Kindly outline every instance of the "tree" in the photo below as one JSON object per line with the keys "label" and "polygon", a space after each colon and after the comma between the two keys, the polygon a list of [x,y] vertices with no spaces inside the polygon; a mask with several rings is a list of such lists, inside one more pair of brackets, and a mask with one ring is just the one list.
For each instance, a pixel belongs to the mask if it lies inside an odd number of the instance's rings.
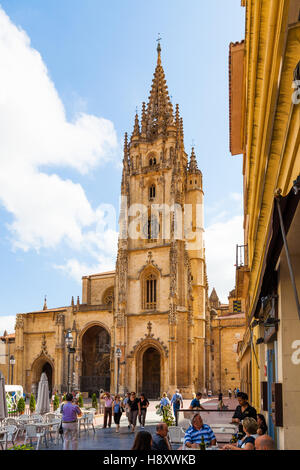
{"label": "tree", "polygon": [[25,409],[25,401],[23,397],[21,397],[18,402],[17,405],[17,409],[19,413],[24,413]]}
{"label": "tree", "polygon": [[31,413],[33,413],[35,411],[36,407],[36,402],[35,398],[33,394],[31,394],[29,406]]}
{"label": "tree", "polygon": [[53,410],[56,411],[59,407],[60,404],[58,395],[56,394],[55,394],[53,402]]}

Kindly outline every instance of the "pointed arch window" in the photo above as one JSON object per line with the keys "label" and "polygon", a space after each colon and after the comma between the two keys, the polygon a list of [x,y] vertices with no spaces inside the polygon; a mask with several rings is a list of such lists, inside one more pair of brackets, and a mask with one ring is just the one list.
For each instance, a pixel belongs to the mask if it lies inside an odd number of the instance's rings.
{"label": "pointed arch window", "polygon": [[149,160],[149,166],[155,166],[156,164],[156,158],[155,157],[151,157]]}
{"label": "pointed arch window", "polygon": [[156,195],[156,188],[154,184],[152,184],[149,188],[149,200],[155,199]]}
{"label": "pointed arch window", "polygon": [[144,277],[142,283],[143,281],[142,302],[142,307],[143,309],[152,310],[156,308],[157,302],[157,276],[152,271],[145,276]]}

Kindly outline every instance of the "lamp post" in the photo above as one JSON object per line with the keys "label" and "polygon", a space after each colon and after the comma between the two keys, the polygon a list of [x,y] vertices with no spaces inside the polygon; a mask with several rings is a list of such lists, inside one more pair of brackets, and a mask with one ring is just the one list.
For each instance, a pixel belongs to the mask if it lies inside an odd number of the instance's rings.
{"label": "lamp post", "polygon": [[73,338],[72,334],[71,329],[68,329],[65,338],[65,342],[68,349],[68,377],[67,392],[70,393],[71,386],[70,367],[70,355],[71,353],[75,353],[75,348],[71,347],[71,346],[73,343]]}
{"label": "lamp post", "polygon": [[117,359],[117,395],[119,392],[119,381],[120,365],[120,360],[122,353],[121,349],[118,347],[116,350],[115,355]]}
{"label": "lamp post", "polygon": [[12,372],[11,370],[11,384],[13,384],[13,370],[15,363],[15,359],[13,355],[11,355],[10,358],[9,362],[10,362]]}

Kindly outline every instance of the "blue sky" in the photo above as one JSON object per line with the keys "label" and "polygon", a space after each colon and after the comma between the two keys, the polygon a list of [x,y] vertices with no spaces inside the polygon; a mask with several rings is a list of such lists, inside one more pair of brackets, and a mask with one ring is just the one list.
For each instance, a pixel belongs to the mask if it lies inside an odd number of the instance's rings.
{"label": "blue sky", "polygon": [[[210,289],[215,286],[224,302],[227,292],[234,287],[234,244],[242,242],[241,214],[242,210],[242,158],[229,155],[228,90],[228,44],[244,38],[244,9],[240,7],[240,0],[213,0],[209,2],[194,0],[137,1],[133,0],[0,0],[3,24],[0,45],[7,54],[7,64],[0,53],[0,69],[7,71],[4,85],[0,82],[4,100],[8,95],[0,123],[7,142],[1,150],[0,164],[7,171],[0,193],[0,286],[0,334],[6,325],[11,329],[8,316],[42,308],[45,293],[49,308],[69,304],[72,296],[81,295],[80,276],[113,266],[116,234],[102,234],[100,246],[94,239],[96,223],[103,220],[102,204],[113,204],[117,211],[120,188],[123,134],[132,130],[136,105],[140,111],[142,101],[147,101],[156,61],[156,39],[159,32],[162,38],[162,59],[172,103],[179,103],[184,125],[186,151],[190,152],[193,141],[204,180],[207,260]],[[23,30],[28,38],[21,37],[13,25]],[[18,65],[10,65],[12,56]],[[13,165],[10,151],[16,156]],[[42,56],[38,60],[35,50]]]}

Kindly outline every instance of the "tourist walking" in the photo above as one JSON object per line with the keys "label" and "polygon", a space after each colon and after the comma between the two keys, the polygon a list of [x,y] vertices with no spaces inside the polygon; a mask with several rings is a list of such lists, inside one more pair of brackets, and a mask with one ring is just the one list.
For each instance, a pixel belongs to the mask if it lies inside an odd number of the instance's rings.
{"label": "tourist walking", "polygon": [[130,429],[129,415],[130,409],[127,405],[128,403],[129,398],[130,400],[130,392],[127,392],[125,397],[123,401],[123,407],[125,408],[126,416],[128,420],[128,429]]}
{"label": "tourist walking", "polygon": [[[112,415],[112,407],[113,399],[110,394],[109,392],[105,392],[102,396],[105,402],[104,413],[104,418],[103,429],[107,427],[111,427]],[[107,421],[108,419],[108,423],[107,425]]]}
{"label": "tourist walking", "polygon": [[167,398],[167,394],[168,393],[164,392],[162,397],[160,401],[160,407],[161,411],[163,411],[163,407],[171,404],[171,403],[168,397]]}
{"label": "tourist walking", "polygon": [[181,394],[180,394],[178,389],[177,389],[174,394],[171,400],[171,404],[173,405],[173,412],[176,419],[176,416],[177,412],[180,408],[180,405],[182,409],[183,407],[183,399]]}
{"label": "tourist walking", "polygon": [[218,410],[223,410],[224,405],[223,400],[223,392],[222,394],[221,390],[219,390],[218,399]]}
{"label": "tourist walking", "polygon": [[141,414],[140,402],[138,398],[137,399],[136,394],[135,392],[131,392],[130,397],[127,403],[127,407],[129,407],[129,422],[131,427],[131,431],[134,432],[136,426],[137,416]]}
{"label": "tourist walking", "polygon": [[232,391],[229,387],[228,392],[228,396],[230,400],[232,397]]}
{"label": "tourist walking", "polygon": [[152,450],[152,437],[150,433],[146,431],[139,431],[135,437],[134,443],[132,448],[131,449],[131,450],[142,451],[148,451],[148,452]]}
{"label": "tourist walking", "polygon": [[148,405],[149,407],[149,402],[144,393],[142,393],[141,392],[139,401],[140,403],[140,408],[139,421],[141,428],[143,428],[145,427],[145,423],[147,411]]}
{"label": "tourist walking", "polygon": [[120,421],[122,414],[123,410],[121,400],[120,395],[116,395],[112,404],[112,413],[114,420],[115,425],[116,423],[116,431],[118,434],[120,427]]}
{"label": "tourist walking", "polygon": [[62,418],[62,424],[64,440],[63,449],[68,451],[71,443],[71,450],[77,450],[78,446],[78,425],[77,418],[82,415],[80,408],[72,403],[73,396],[70,392],[66,396],[66,403],[62,404],[61,408]]}
{"label": "tourist walking", "polygon": [[202,393],[200,392],[198,392],[191,402],[189,408],[189,409],[194,410],[192,409],[199,410],[205,410],[205,409],[200,403],[200,401],[202,397]]}

